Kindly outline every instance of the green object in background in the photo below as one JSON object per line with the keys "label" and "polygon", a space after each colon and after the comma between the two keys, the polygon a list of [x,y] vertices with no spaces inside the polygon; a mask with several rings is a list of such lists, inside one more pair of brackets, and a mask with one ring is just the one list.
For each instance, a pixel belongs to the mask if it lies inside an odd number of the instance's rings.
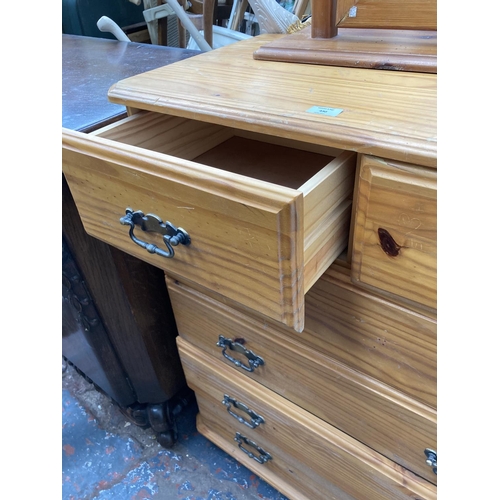
{"label": "green object in background", "polygon": [[144,23],[143,7],[135,5],[127,0],[63,0],[62,5],[62,33],[100,38],[116,39],[111,33],[103,33],[97,27],[97,22],[101,16],[107,16],[122,28],[139,23]]}

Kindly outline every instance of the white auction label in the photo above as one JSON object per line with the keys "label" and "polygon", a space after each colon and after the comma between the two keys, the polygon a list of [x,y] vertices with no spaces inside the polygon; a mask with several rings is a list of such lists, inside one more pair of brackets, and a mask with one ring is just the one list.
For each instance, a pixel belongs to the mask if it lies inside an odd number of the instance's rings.
{"label": "white auction label", "polygon": [[323,115],[335,117],[339,115],[339,114],[343,112],[343,109],[318,106],[314,106],[309,109],[306,111],[310,113]]}

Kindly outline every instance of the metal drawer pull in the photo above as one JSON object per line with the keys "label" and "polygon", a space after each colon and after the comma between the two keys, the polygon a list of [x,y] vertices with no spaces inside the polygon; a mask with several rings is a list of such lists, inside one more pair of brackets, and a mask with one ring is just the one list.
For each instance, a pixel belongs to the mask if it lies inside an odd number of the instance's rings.
{"label": "metal drawer pull", "polygon": [[433,472],[437,475],[437,452],[431,449],[427,448],[424,451],[424,452],[427,458],[426,463],[431,467],[432,467]]}
{"label": "metal drawer pull", "polygon": [[[253,429],[257,427],[262,423],[265,423],[264,418],[259,415],[249,408],[244,404],[225,394],[222,402],[227,408],[228,413],[242,423]],[[250,418],[250,421],[249,421],[242,417],[231,411],[231,405],[247,414]]]}
{"label": "metal drawer pull", "polygon": [[[121,224],[130,226],[129,235],[132,241],[152,254],[157,254],[166,258],[174,258],[174,252],[173,246],[177,246],[178,244],[189,245],[191,241],[189,234],[181,228],[176,227],[168,221],[164,222],[157,216],[153,214],[144,215],[143,211],[134,211],[130,208],[126,208],[126,215],[120,218]],[[168,250],[166,251],[151,243],[148,243],[137,238],[134,234],[135,225],[139,225],[143,231],[155,232],[163,235],[163,240]]]}
{"label": "metal drawer pull", "polygon": [[[257,444],[238,432],[236,432],[234,440],[238,443],[238,447],[244,452],[251,458],[252,458],[259,463],[263,464],[270,460],[272,460],[272,456],[267,452],[258,446]],[[244,442],[248,446],[255,448],[259,454],[259,456],[254,455],[252,452],[243,447],[243,443]]]}
{"label": "metal drawer pull", "polygon": [[[237,342],[234,342],[230,339],[226,339],[224,336],[220,335],[218,341],[216,345],[223,348],[222,352],[223,356],[234,364],[238,367],[240,367],[249,372],[253,372],[259,365],[264,365],[264,361],[261,357],[256,355],[251,351],[247,349],[241,344]],[[228,355],[226,351],[229,346],[230,351],[231,350],[241,354],[245,356],[248,360],[248,366],[236,359]]]}

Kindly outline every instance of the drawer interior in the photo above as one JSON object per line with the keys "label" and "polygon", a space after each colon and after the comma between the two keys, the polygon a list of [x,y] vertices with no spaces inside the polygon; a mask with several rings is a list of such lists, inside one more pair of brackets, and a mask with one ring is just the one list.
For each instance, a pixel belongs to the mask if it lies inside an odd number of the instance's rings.
{"label": "drawer interior", "polygon": [[302,191],[307,193],[310,180],[342,152],[334,148],[319,147],[290,140],[236,130],[228,127],[157,113],[141,111],[121,121],[108,126],[92,133],[101,137],[182,159],[194,161],[200,164]]}
{"label": "drawer interior", "polygon": [[292,188],[297,190],[334,158],[325,155],[264,142],[263,141],[234,136],[196,158],[196,162],[222,169],[239,174]]}

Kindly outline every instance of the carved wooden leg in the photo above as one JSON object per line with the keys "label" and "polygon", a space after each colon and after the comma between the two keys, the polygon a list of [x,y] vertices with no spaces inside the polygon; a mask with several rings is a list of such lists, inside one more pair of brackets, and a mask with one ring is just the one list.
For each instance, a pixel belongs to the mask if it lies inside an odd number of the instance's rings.
{"label": "carved wooden leg", "polygon": [[162,403],[152,404],[136,404],[125,407],[120,407],[121,412],[130,422],[143,428],[151,428],[155,433],[159,444],[166,448],[173,446],[177,440],[177,430],[176,419],[182,411],[190,402],[194,396],[192,391],[188,389],[175,396],[171,399]]}

